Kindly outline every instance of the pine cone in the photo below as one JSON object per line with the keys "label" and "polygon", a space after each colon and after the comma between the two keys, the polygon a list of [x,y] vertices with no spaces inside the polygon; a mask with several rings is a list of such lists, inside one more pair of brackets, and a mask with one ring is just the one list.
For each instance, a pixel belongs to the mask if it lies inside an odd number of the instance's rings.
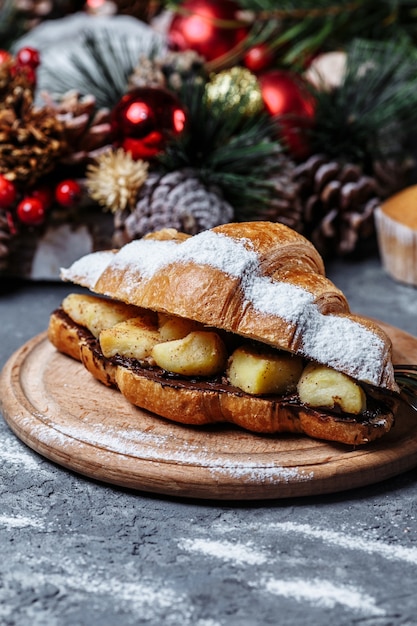
{"label": "pine cone", "polygon": [[165,76],[167,88],[176,91],[180,90],[184,83],[198,76],[202,76],[205,72],[205,59],[193,50],[186,50],[181,52],[170,51],[163,56],[155,60],[155,62]]}
{"label": "pine cone", "polygon": [[373,172],[373,176],[376,182],[378,195],[381,199],[385,199],[405,188],[409,183],[410,175],[415,165],[412,160],[407,160],[407,159],[401,162],[394,160],[388,160],[382,161],[378,160],[373,162],[372,166]]}
{"label": "pine cone", "polygon": [[18,107],[24,102],[26,106],[31,106],[33,102],[35,86],[26,68],[21,68],[20,71],[14,71],[14,60],[0,64],[0,110]]}
{"label": "pine cone", "polygon": [[205,187],[194,170],[184,169],[164,174],[154,172],[150,174],[140,191],[135,209],[130,213],[125,212],[116,214],[114,240],[115,246],[120,246],[129,241],[140,238],[146,234],[164,228],[171,228],[190,234],[195,234],[201,231],[232,220],[233,216],[233,208],[223,198],[220,190],[216,186]]}
{"label": "pine cone", "polygon": [[48,94],[43,94],[46,101],[46,110],[56,117],[63,127],[63,134],[67,148],[61,160],[62,164],[69,165],[80,164],[91,160],[111,146],[111,139],[110,110],[103,108],[97,109],[96,100],[93,95],[81,96],[77,91],[68,91],[56,102],[52,100]]}
{"label": "pine cone", "polygon": [[303,206],[300,198],[298,181],[294,180],[294,164],[286,155],[282,154],[276,158],[274,165],[275,174],[267,181],[273,185],[273,194],[266,208],[257,210],[256,219],[264,220],[282,223],[299,232],[303,230]]}
{"label": "pine cone", "polygon": [[204,59],[198,55],[195,51],[188,50],[183,52],[169,52],[160,57],[150,58],[145,55],[141,56],[135,69],[129,78],[128,89],[131,90],[135,88],[144,86],[165,88],[179,91],[185,81],[200,74],[204,71]]}
{"label": "pine cone", "polygon": [[139,59],[138,64],[129,78],[128,85],[128,90],[130,91],[136,88],[145,86],[147,87],[162,88],[166,86],[166,78],[159,65],[152,59],[143,54]]}
{"label": "pine cone", "polygon": [[8,174],[9,179],[30,186],[46,174],[53,170],[58,159],[65,150],[66,146],[61,122],[47,110],[33,108],[31,97],[25,90],[21,90],[19,99],[15,100],[13,107],[0,109],[0,174]]}
{"label": "pine cone", "polygon": [[364,175],[360,167],[353,164],[344,164],[330,160],[324,155],[319,154],[311,157],[305,162],[296,167],[294,171],[294,180],[299,184],[300,196],[303,205],[304,233],[315,245],[323,256],[352,254],[356,252],[362,240],[369,240],[374,234],[373,212],[380,202],[377,192],[377,185],[374,178]]}

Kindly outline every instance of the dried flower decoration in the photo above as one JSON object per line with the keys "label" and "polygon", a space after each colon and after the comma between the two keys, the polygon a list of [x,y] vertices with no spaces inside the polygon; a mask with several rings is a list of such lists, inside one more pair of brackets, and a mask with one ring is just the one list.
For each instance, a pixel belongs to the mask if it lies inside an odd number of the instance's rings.
{"label": "dried flower decoration", "polygon": [[141,160],[134,160],[129,153],[120,148],[114,151],[110,150],[100,155],[96,158],[94,163],[88,165],[86,172],[86,185],[91,198],[96,201],[105,209],[115,213],[120,210],[130,209],[135,206],[138,191],[147,179],[149,163]]}

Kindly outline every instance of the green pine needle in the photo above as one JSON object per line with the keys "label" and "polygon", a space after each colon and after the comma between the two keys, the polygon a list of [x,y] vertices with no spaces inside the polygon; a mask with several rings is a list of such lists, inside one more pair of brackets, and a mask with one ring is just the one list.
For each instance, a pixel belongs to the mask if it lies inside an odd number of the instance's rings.
{"label": "green pine needle", "polygon": [[180,97],[188,112],[188,129],[179,139],[170,142],[164,154],[160,158],[160,162],[164,168],[171,171],[185,167],[190,167],[198,171],[201,180],[208,185],[215,184],[221,188],[227,200],[244,211],[247,206],[256,200],[258,206],[268,202],[271,192],[270,177],[277,169],[278,158],[282,150],[275,136],[272,120],[263,113],[248,115],[245,111],[245,95],[237,105],[233,106],[227,103],[227,96],[211,102],[207,97],[204,82],[197,81],[187,85]]}
{"label": "green pine needle", "polygon": [[315,152],[324,152],[333,157],[361,163],[366,165],[376,158],[403,158],[411,126],[417,119],[417,73],[416,68],[417,52],[406,42],[398,43],[357,40],[352,43],[348,50],[346,74],[341,86],[331,91],[319,90],[315,95],[317,103],[315,126],[312,131],[312,144]]}
{"label": "green pine needle", "polygon": [[126,92],[128,81],[140,58],[144,54],[151,58],[157,53],[158,47],[156,40],[145,48],[141,38],[125,38],[105,28],[97,34],[87,31],[76,51],[69,56],[69,63],[63,64],[58,67],[48,66],[43,85],[45,90],[55,94],[63,94],[70,90],[75,90],[82,95],[94,95],[99,107],[112,109]]}
{"label": "green pine needle", "polygon": [[0,48],[8,50],[11,49],[13,42],[26,33],[28,27],[27,21],[23,12],[18,10],[14,1],[15,0],[0,0]]}

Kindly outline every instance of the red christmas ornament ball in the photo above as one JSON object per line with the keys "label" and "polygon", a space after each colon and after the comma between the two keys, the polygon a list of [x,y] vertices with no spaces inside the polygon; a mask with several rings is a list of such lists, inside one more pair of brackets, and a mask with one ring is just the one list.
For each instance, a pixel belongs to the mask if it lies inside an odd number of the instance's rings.
{"label": "red christmas ornament ball", "polygon": [[177,97],[165,89],[148,87],[139,87],[124,95],[113,110],[111,116],[111,124],[114,143],[130,152],[134,159],[146,159],[151,158],[162,151],[168,139],[179,135],[184,129],[186,122],[186,112]]}
{"label": "red christmas ornament ball", "polygon": [[180,5],[180,9],[173,19],[168,30],[168,41],[171,48],[178,51],[193,50],[204,57],[206,61],[211,61],[227,53],[245,38],[248,33],[248,29],[240,24],[238,18],[239,5],[232,0],[187,0]]}
{"label": "red christmas ornament ball", "polygon": [[282,70],[273,70],[261,74],[258,78],[262,96],[266,109],[271,115],[279,117],[282,137],[292,154],[297,157],[302,158],[308,155],[309,151],[307,132],[314,122],[315,110],[315,103],[313,97],[300,77],[291,72]]}
{"label": "red christmas ornament ball", "polygon": [[266,44],[262,43],[262,44],[255,45],[247,50],[243,57],[243,62],[245,66],[251,71],[255,73],[259,72],[266,69],[267,67],[271,65],[274,59],[274,54],[272,50]]}
{"label": "red christmas ornament ball", "polygon": [[17,216],[20,221],[24,224],[34,226],[42,224],[45,218],[45,210],[43,205],[41,201],[37,198],[31,197],[27,197],[20,202],[17,207]]}
{"label": "red christmas ornament ball", "polygon": [[55,198],[58,203],[62,206],[66,207],[70,207],[76,204],[80,200],[82,192],[81,188],[78,182],[72,179],[62,180],[56,187],[55,190]]}
{"label": "red christmas ornament ball", "polygon": [[15,203],[17,196],[17,191],[15,186],[13,182],[9,180],[4,176],[0,174],[0,209],[6,209],[11,207]]}
{"label": "red christmas ornament ball", "polygon": [[19,66],[28,66],[32,68],[32,69],[36,69],[40,64],[40,57],[39,52],[35,48],[29,47],[24,47],[17,51],[16,57],[16,61]]}
{"label": "red christmas ornament ball", "polygon": [[133,160],[138,160],[142,159],[144,160],[151,159],[162,150],[164,143],[163,136],[156,131],[151,133],[144,139],[125,138],[121,143],[121,146],[125,152],[129,152]]}

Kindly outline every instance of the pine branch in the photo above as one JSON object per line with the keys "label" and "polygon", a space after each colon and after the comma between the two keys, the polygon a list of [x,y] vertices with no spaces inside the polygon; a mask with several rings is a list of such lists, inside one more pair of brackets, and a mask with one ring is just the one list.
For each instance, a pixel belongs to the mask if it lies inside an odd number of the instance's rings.
{"label": "pine branch", "polygon": [[376,158],[403,158],[410,129],[417,119],[417,74],[415,70],[417,57],[417,51],[407,43],[372,42],[359,40],[352,43],[348,50],[346,75],[340,87],[331,91],[318,91],[315,95],[317,105],[315,126],[312,131],[311,141],[315,152],[324,152],[331,156],[366,165]]}
{"label": "pine branch", "polygon": [[17,10],[14,0],[0,0],[0,47],[7,50],[10,49],[14,41],[25,33],[27,29],[24,16],[21,12]]}
{"label": "pine branch", "polygon": [[[316,53],[328,50],[343,49],[354,39],[358,38],[379,41],[389,41],[406,37],[417,44],[417,3],[412,0],[382,0],[378,2],[374,0],[314,0],[282,0],[278,3],[274,0],[238,0],[238,5],[244,10],[252,12],[255,18],[247,39],[228,55],[221,59],[211,62],[210,69],[217,70],[237,63],[247,48],[263,41],[275,52],[278,64],[296,69],[304,66],[306,60]],[[180,4],[180,0],[171,0],[168,4],[173,10]]]}
{"label": "pine branch", "polygon": [[263,113],[249,115],[245,114],[245,100],[250,94],[243,96],[239,104],[231,105],[227,99],[227,95],[212,102],[208,99],[204,83],[200,81],[187,85],[181,96],[182,101],[188,111],[188,130],[180,138],[170,143],[159,161],[164,168],[171,171],[187,167],[197,170],[200,178],[205,184],[217,184],[222,190],[227,200],[236,206],[243,207],[256,200],[258,206],[269,201],[272,186],[267,181],[277,169],[277,158],[283,152],[275,137],[275,132],[272,120]]}
{"label": "pine branch", "polygon": [[89,95],[95,96],[98,107],[113,108],[126,91],[129,78],[138,63],[140,56],[144,54],[150,58],[156,55],[158,48],[156,37],[146,47],[140,37],[126,38],[105,28],[97,34],[92,31],[87,31],[77,50],[70,55],[67,64],[61,64],[58,68],[51,64],[46,68],[41,66],[40,71],[44,72],[43,77],[43,85],[46,91],[56,94],[63,94],[70,90],[77,90],[82,96]]}

